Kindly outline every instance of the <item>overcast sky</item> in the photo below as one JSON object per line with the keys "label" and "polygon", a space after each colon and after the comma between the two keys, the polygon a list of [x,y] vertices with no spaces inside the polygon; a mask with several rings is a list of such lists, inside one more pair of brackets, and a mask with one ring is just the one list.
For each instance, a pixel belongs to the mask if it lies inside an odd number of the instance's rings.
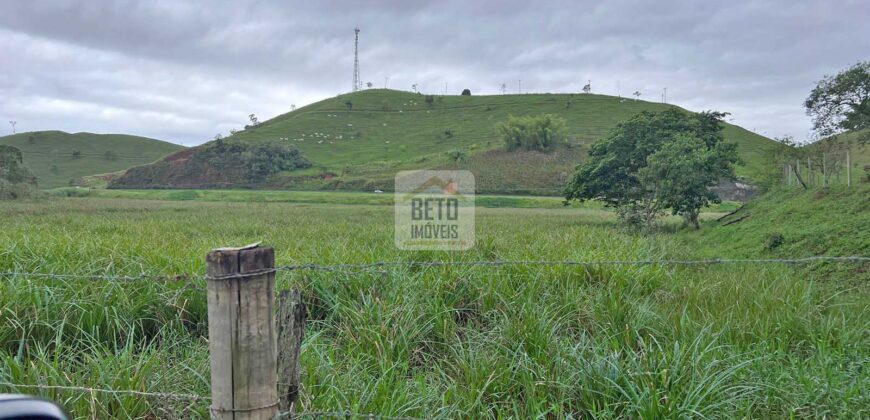
{"label": "overcast sky", "polygon": [[245,125],[247,114],[255,113],[263,120],[313,102],[351,90],[354,26],[360,26],[361,80],[394,89],[410,90],[415,82],[424,93],[456,93],[467,87],[475,94],[499,94],[502,82],[514,93],[521,78],[523,92],[578,92],[589,79],[594,93],[627,95],[639,89],[643,99],[659,101],[666,86],[669,102],[697,111],[709,109],[731,112],[735,123],[769,136],[793,135],[798,140],[808,137],[811,124],[801,105],[818,78],[870,57],[870,1],[842,1],[610,1],[597,3],[574,1],[335,1],[248,1],[4,0],[0,5],[0,133],[11,133],[7,120],[17,120],[18,132],[51,129],[144,135],[191,146]]}

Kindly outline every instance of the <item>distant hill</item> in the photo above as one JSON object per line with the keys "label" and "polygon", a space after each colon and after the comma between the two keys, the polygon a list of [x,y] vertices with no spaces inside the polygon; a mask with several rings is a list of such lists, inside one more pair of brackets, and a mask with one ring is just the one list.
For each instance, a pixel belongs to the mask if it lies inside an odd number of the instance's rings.
{"label": "distant hill", "polygon": [[86,176],[124,170],[134,166],[150,163],[166,155],[184,148],[175,144],[149,138],[117,134],[69,133],[58,131],[37,131],[20,133],[0,138],[0,144],[13,146],[21,150],[24,158],[24,163],[37,177],[39,188],[50,188],[68,185],[70,181]]}
{"label": "distant hill", "polygon": [[[220,185],[242,187],[357,190],[390,189],[396,172],[400,170],[428,168],[455,168],[470,169],[475,173],[479,190],[487,192],[558,192],[575,166],[585,159],[590,145],[602,137],[616,124],[644,110],[661,110],[672,105],[594,94],[547,94],[468,96],[435,96],[380,89],[372,89],[330,98],[279,116],[226,138],[223,142],[252,144],[274,141],[295,146],[314,164],[310,168],[281,173],[261,183],[243,179]],[[555,114],[567,119],[568,143],[549,153],[521,151],[506,152],[495,126],[510,115]],[[111,184],[116,188],[209,187],[207,180],[198,180],[199,184],[178,185],[165,179],[155,178],[154,174],[173,172],[168,168],[182,165],[202,148],[193,148],[144,168],[130,171]],[[738,144],[740,153],[748,165],[737,169],[739,175],[751,178],[763,164],[763,150],[781,146],[771,140],[733,125],[726,125],[725,138]]]}

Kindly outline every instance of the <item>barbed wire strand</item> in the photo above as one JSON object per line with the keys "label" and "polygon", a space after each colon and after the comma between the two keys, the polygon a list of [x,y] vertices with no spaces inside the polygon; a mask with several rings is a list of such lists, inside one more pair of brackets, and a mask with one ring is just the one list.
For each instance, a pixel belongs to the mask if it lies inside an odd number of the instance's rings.
{"label": "barbed wire strand", "polygon": [[270,408],[275,407],[279,405],[279,401],[276,401],[260,406],[248,408],[222,408],[210,406],[209,409],[212,413],[231,412],[250,412],[257,411]]}
{"label": "barbed wire strand", "polygon": [[102,280],[123,282],[134,281],[149,280],[171,282],[176,282],[200,279],[204,279],[207,277],[196,274],[157,275],[144,274],[136,275],[114,275],[92,274],[70,274],[66,273],[62,274],[38,272],[29,272],[11,271],[9,272],[0,272],[0,277],[39,277],[44,278],[90,280]]}
{"label": "barbed wire strand", "polygon": [[371,413],[359,413],[343,411],[306,411],[304,412],[282,412],[277,415],[276,418],[281,419],[293,419],[316,418],[363,418],[375,420],[425,420],[428,418],[419,417],[399,416],[383,415]]}
{"label": "barbed wire strand", "polygon": [[245,278],[284,271],[297,271],[301,270],[345,272],[373,270],[383,268],[404,266],[408,267],[485,266],[489,267],[523,265],[552,266],[628,266],[681,265],[687,266],[698,265],[742,264],[804,264],[820,262],[859,263],[870,262],[870,257],[858,256],[811,256],[813,257],[754,259],[726,259],[720,258],[692,260],[653,260],[516,260],[466,261],[386,261],[356,264],[338,264],[332,265],[310,264],[286,265],[268,269],[220,276],[205,276],[197,274],[156,275],[142,274],[134,276],[85,274],[62,274],[18,271],[0,272],[0,277],[40,277],[44,278],[128,281],[153,280],[162,281],[186,281],[204,279],[219,280]]}
{"label": "barbed wire strand", "polygon": [[79,386],[57,385],[27,384],[19,384],[2,381],[0,381],[0,386],[5,386],[9,387],[50,390],[75,391],[87,393],[99,393],[117,395],[129,395],[154,398],[177,401],[210,401],[211,397],[189,394],[180,394],[160,392],[151,392],[132,390],[121,390],[97,388],[92,388]]}
{"label": "barbed wire strand", "polygon": [[729,264],[763,264],[767,263],[784,264],[804,264],[818,262],[842,262],[853,263],[870,262],[870,257],[854,256],[816,256],[812,257],[765,259],[724,259],[720,258],[699,260],[590,260],[586,261],[574,260],[503,260],[481,261],[386,261],[370,263],[325,265],[313,264],[288,265],[245,273],[232,274],[221,276],[207,276],[208,279],[216,280],[242,278],[284,271],[308,270],[317,271],[362,271],[399,266],[422,267],[465,266],[500,266],[523,265],[556,266],[562,265],[571,266],[640,266],[663,265],[706,265]]}

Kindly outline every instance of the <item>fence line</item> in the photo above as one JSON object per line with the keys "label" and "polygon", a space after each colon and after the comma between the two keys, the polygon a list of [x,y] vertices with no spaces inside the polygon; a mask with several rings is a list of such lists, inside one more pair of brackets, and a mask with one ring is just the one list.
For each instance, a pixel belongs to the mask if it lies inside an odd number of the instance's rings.
{"label": "fence line", "polygon": [[12,271],[0,273],[0,277],[29,277],[118,281],[136,281],[147,280],[168,282],[213,279],[225,279],[242,278],[285,271],[298,271],[303,270],[341,272],[353,272],[373,270],[392,267],[443,267],[456,266],[471,267],[478,266],[495,267],[525,265],[548,266],[580,266],[584,267],[607,266],[694,266],[729,264],[807,264],[819,262],[846,263],[859,263],[870,262],[870,257],[860,256],[813,256],[811,257],[755,259],[733,259],[721,258],[690,260],[667,259],[661,260],[650,259],[646,260],[507,260],[445,261],[384,261],[369,263],[324,265],[311,263],[307,264],[288,265],[262,270],[223,276],[211,276],[187,273],[170,275],[152,275],[148,274],[132,275],[64,274]]}

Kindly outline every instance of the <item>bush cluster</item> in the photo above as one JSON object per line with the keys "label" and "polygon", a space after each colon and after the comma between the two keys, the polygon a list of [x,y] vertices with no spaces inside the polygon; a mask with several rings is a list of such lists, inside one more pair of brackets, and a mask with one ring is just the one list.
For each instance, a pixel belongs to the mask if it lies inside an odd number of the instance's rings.
{"label": "bush cluster", "polygon": [[311,163],[295,146],[277,143],[262,143],[258,144],[238,143],[229,143],[222,141],[217,141],[207,145],[198,153],[194,155],[194,159],[217,169],[240,172],[245,178],[255,181],[261,181],[273,174],[288,170],[299,169],[311,167]]}
{"label": "bush cluster", "polygon": [[566,121],[560,117],[548,114],[534,116],[510,117],[507,121],[499,124],[498,129],[505,143],[507,150],[511,151],[519,149],[542,151],[550,151],[564,136]]}

